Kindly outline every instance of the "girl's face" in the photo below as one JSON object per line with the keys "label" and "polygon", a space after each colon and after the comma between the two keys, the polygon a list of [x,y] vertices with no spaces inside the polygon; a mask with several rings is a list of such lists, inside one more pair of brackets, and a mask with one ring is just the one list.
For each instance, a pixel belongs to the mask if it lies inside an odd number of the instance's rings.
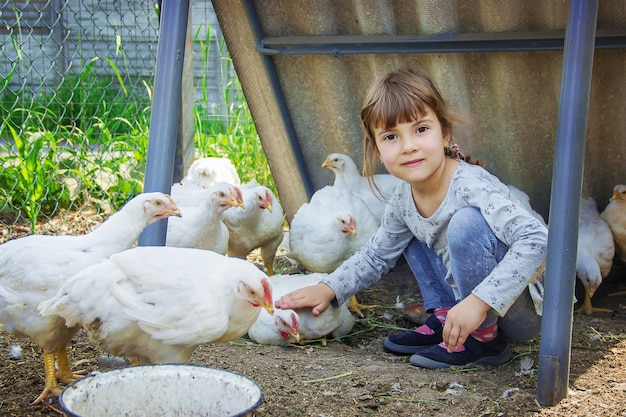
{"label": "girl's face", "polygon": [[438,173],[442,173],[445,166],[445,158],[444,147],[448,145],[450,138],[448,134],[444,135],[440,124],[436,116],[431,109],[426,108],[426,112],[417,120],[406,123],[400,123],[388,129],[384,128],[375,129],[375,139],[382,163],[391,174],[410,183],[415,186],[425,185],[428,180]]}

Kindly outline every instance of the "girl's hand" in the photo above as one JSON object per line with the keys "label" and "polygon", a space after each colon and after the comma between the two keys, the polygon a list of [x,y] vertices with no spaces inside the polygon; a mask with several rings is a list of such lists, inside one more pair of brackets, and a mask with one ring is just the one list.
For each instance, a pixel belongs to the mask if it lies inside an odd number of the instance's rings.
{"label": "girl's hand", "polygon": [[299,289],[284,295],[274,303],[276,308],[287,309],[312,308],[312,312],[314,316],[318,316],[327,309],[330,303],[335,297],[334,291],[327,285],[323,283],[320,283]]}
{"label": "girl's hand", "polygon": [[470,295],[453,307],[448,311],[443,330],[443,341],[445,342],[448,352],[451,353],[457,348],[462,346],[470,334],[478,328],[485,319],[491,307],[479,298],[473,294]]}

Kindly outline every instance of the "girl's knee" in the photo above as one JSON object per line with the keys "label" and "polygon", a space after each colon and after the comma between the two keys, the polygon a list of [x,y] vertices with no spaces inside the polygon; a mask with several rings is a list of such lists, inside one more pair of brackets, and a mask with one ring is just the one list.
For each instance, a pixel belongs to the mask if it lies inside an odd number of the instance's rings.
{"label": "girl's knee", "polygon": [[448,239],[449,245],[453,245],[458,244],[462,246],[467,244],[469,238],[471,240],[490,232],[491,231],[479,209],[472,207],[465,207],[456,212],[451,219],[448,228]]}

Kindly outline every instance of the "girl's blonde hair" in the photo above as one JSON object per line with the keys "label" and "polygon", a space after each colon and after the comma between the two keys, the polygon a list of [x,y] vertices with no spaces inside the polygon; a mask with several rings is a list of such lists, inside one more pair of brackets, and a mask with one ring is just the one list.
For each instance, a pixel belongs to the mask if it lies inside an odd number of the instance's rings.
{"label": "girl's blonde hair", "polygon": [[[437,87],[431,78],[425,71],[416,69],[401,69],[386,73],[374,82],[365,99],[360,115],[365,138],[364,143],[364,152],[363,175],[369,178],[371,186],[379,191],[372,179],[379,159],[379,155],[374,134],[375,129],[382,128],[390,128],[399,123],[411,122],[418,119],[425,114],[427,108],[431,109],[436,116],[441,125],[443,134],[451,136],[450,145],[454,142],[455,134],[461,130],[469,132],[472,124],[468,118],[448,106]],[[481,165],[480,162],[458,152],[458,147],[450,146],[445,148],[446,156]]]}

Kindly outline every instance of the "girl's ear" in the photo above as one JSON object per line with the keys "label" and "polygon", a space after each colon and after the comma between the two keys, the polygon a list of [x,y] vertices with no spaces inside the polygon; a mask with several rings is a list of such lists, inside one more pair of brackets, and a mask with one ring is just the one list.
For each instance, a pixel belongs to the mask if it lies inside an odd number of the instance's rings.
{"label": "girl's ear", "polygon": [[443,140],[445,144],[445,147],[449,147],[451,143],[452,139],[452,135],[450,133],[446,128],[442,133],[443,133]]}

